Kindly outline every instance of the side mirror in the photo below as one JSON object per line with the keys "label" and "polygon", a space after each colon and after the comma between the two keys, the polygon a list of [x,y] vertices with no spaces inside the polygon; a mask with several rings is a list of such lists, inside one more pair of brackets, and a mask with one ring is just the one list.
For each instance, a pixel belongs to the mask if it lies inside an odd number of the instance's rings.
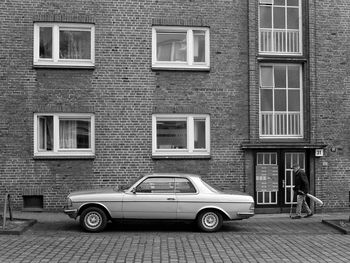
{"label": "side mirror", "polygon": [[131,192],[134,194],[136,194],[136,187],[132,189]]}

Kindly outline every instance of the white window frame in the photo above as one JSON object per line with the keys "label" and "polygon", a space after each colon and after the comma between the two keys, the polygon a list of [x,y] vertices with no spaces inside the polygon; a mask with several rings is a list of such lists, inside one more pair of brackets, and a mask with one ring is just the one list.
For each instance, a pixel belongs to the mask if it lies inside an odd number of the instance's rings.
{"label": "white window frame", "polygon": [[[303,83],[303,68],[301,64],[292,64],[284,63],[282,64],[264,63],[259,65],[259,137],[267,139],[272,138],[296,138],[300,139],[304,137],[303,132],[304,134],[304,124],[303,103],[303,92],[304,88]],[[290,135],[288,134],[283,134],[279,135],[275,133],[276,129],[276,122],[274,118],[278,113],[282,114],[284,112],[278,112],[273,109],[272,111],[263,111],[267,114],[268,113],[272,114],[273,121],[272,128],[273,134],[269,134],[267,135],[263,133],[263,129],[262,124],[263,123],[262,116],[263,112],[261,110],[261,82],[262,84],[261,77],[261,67],[266,66],[271,66],[273,69],[275,65],[294,65],[292,66],[298,65],[300,69],[300,79],[299,77],[300,83],[300,112],[300,129],[299,134]],[[273,77],[273,86],[271,87],[273,91],[272,98],[273,107],[275,107],[275,103],[274,92],[276,90],[274,81]],[[289,87],[286,87],[287,93],[286,103],[288,104],[288,93]],[[288,114],[298,113],[296,112],[291,112],[287,110],[284,113]]]}
{"label": "white window frame", "polygon": [[[34,66],[41,66],[64,67],[93,67],[95,63],[95,26],[92,24],[58,23],[40,23],[34,23],[34,49],[33,62]],[[87,31],[91,33],[91,41],[90,45],[91,49],[90,59],[59,59],[59,37],[60,29],[66,29],[72,31]],[[52,58],[40,58],[40,52],[39,54],[40,44],[40,27],[52,27]]]}
{"label": "white window frame", "polygon": [[[95,118],[94,114],[86,113],[34,113],[34,156],[37,157],[62,156],[83,156],[81,157],[88,156],[94,156],[95,150]],[[76,120],[83,119],[90,119],[91,129],[90,139],[91,143],[90,148],[82,149],[64,149],[60,148],[59,143],[59,124],[60,118]],[[45,116],[53,116],[53,150],[51,151],[39,150],[39,144],[40,141],[39,136],[39,118]]]}
{"label": "white window frame", "polygon": [[[283,52],[273,51],[275,50],[274,45],[274,31],[273,24],[271,28],[264,28],[272,31],[272,37],[271,44],[272,46],[271,51],[263,51],[262,49],[261,38],[262,32],[261,34],[262,29],[260,25],[261,24],[260,9],[261,6],[272,6],[272,24],[273,22],[274,17],[273,10],[273,6],[277,6],[284,7],[281,5],[274,5],[274,0],[259,0],[258,23],[259,33],[258,42],[259,50],[259,54],[264,55],[284,55],[295,56],[299,56],[303,54],[303,43],[302,22],[302,0],[298,0],[299,2],[298,8],[299,10],[299,26],[298,30],[299,40],[298,42],[299,46],[299,52]],[[285,8],[285,16],[287,16],[287,8]],[[284,26],[287,27],[287,24]],[[287,30],[287,28],[284,29]]]}
{"label": "white window frame", "polygon": [[[210,116],[206,114],[154,114],[152,117],[152,156],[189,156],[193,155],[198,156],[210,156]],[[183,121],[186,120],[187,124],[187,149],[157,149],[157,121],[177,121],[179,120]],[[194,120],[201,119],[205,120],[205,127],[206,139],[205,137],[206,149],[195,149],[194,144]]]}
{"label": "white window frame", "polygon": [[[180,69],[189,69],[208,70],[210,67],[210,47],[209,28],[203,27],[192,27],[160,26],[154,26],[152,29],[152,69],[174,69],[172,70]],[[187,61],[157,61],[157,31],[175,32],[173,33],[180,32],[186,32],[187,36]],[[193,57],[194,50],[193,49],[193,31],[198,30],[205,32],[205,62],[194,62]]]}

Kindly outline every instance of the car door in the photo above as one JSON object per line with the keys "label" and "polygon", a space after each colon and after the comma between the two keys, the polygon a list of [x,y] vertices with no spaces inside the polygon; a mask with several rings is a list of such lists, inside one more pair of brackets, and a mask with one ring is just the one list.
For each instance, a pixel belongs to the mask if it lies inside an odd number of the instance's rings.
{"label": "car door", "polygon": [[124,197],[123,204],[123,212],[124,218],[137,219],[176,219],[177,202],[175,198],[174,186],[175,184],[174,177],[148,177],[133,189],[133,191],[127,192]]}
{"label": "car door", "polygon": [[187,178],[175,178],[175,191],[176,199],[178,204],[177,209],[177,218],[180,219],[195,219],[196,215],[199,210],[203,205],[198,198],[199,196],[198,192],[191,181]]}

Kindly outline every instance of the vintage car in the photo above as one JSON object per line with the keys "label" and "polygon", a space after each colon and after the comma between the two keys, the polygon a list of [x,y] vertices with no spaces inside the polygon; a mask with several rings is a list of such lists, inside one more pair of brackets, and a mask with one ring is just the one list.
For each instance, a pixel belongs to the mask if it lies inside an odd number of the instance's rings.
{"label": "vintage car", "polygon": [[116,189],[105,189],[73,192],[68,195],[67,200],[67,205],[63,211],[70,217],[75,219],[79,217],[81,227],[86,231],[91,232],[98,232],[104,230],[109,220],[122,219],[143,219],[190,220],[194,220],[202,231],[209,232],[213,232],[220,229],[224,220],[237,220],[249,218],[254,215],[254,201],[252,197],[241,192],[225,193],[208,184],[199,175],[181,174],[151,174],[143,177],[124,190]]}

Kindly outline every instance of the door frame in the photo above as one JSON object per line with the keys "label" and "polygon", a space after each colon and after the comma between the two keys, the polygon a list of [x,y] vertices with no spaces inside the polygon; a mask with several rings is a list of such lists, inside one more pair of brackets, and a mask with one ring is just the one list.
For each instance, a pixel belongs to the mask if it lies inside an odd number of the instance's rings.
{"label": "door frame", "polygon": [[[310,157],[308,149],[295,149],[291,148],[291,149],[285,148],[287,149],[261,149],[254,151],[254,171],[253,175],[254,189],[254,195],[255,205],[259,212],[262,210],[266,210],[266,212],[276,213],[277,212],[289,212],[291,204],[285,204],[285,194],[286,188],[283,187],[283,180],[285,180],[285,159],[287,153],[304,153],[305,170],[311,185],[310,166]],[[256,183],[257,185],[256,179],[257,157],[258,153],[277,153],[278,177],[278,181],[277,204],[257,204],[257,200],[258,196],[256,189]],[[293,205],[297,203],[294,202]]]}

